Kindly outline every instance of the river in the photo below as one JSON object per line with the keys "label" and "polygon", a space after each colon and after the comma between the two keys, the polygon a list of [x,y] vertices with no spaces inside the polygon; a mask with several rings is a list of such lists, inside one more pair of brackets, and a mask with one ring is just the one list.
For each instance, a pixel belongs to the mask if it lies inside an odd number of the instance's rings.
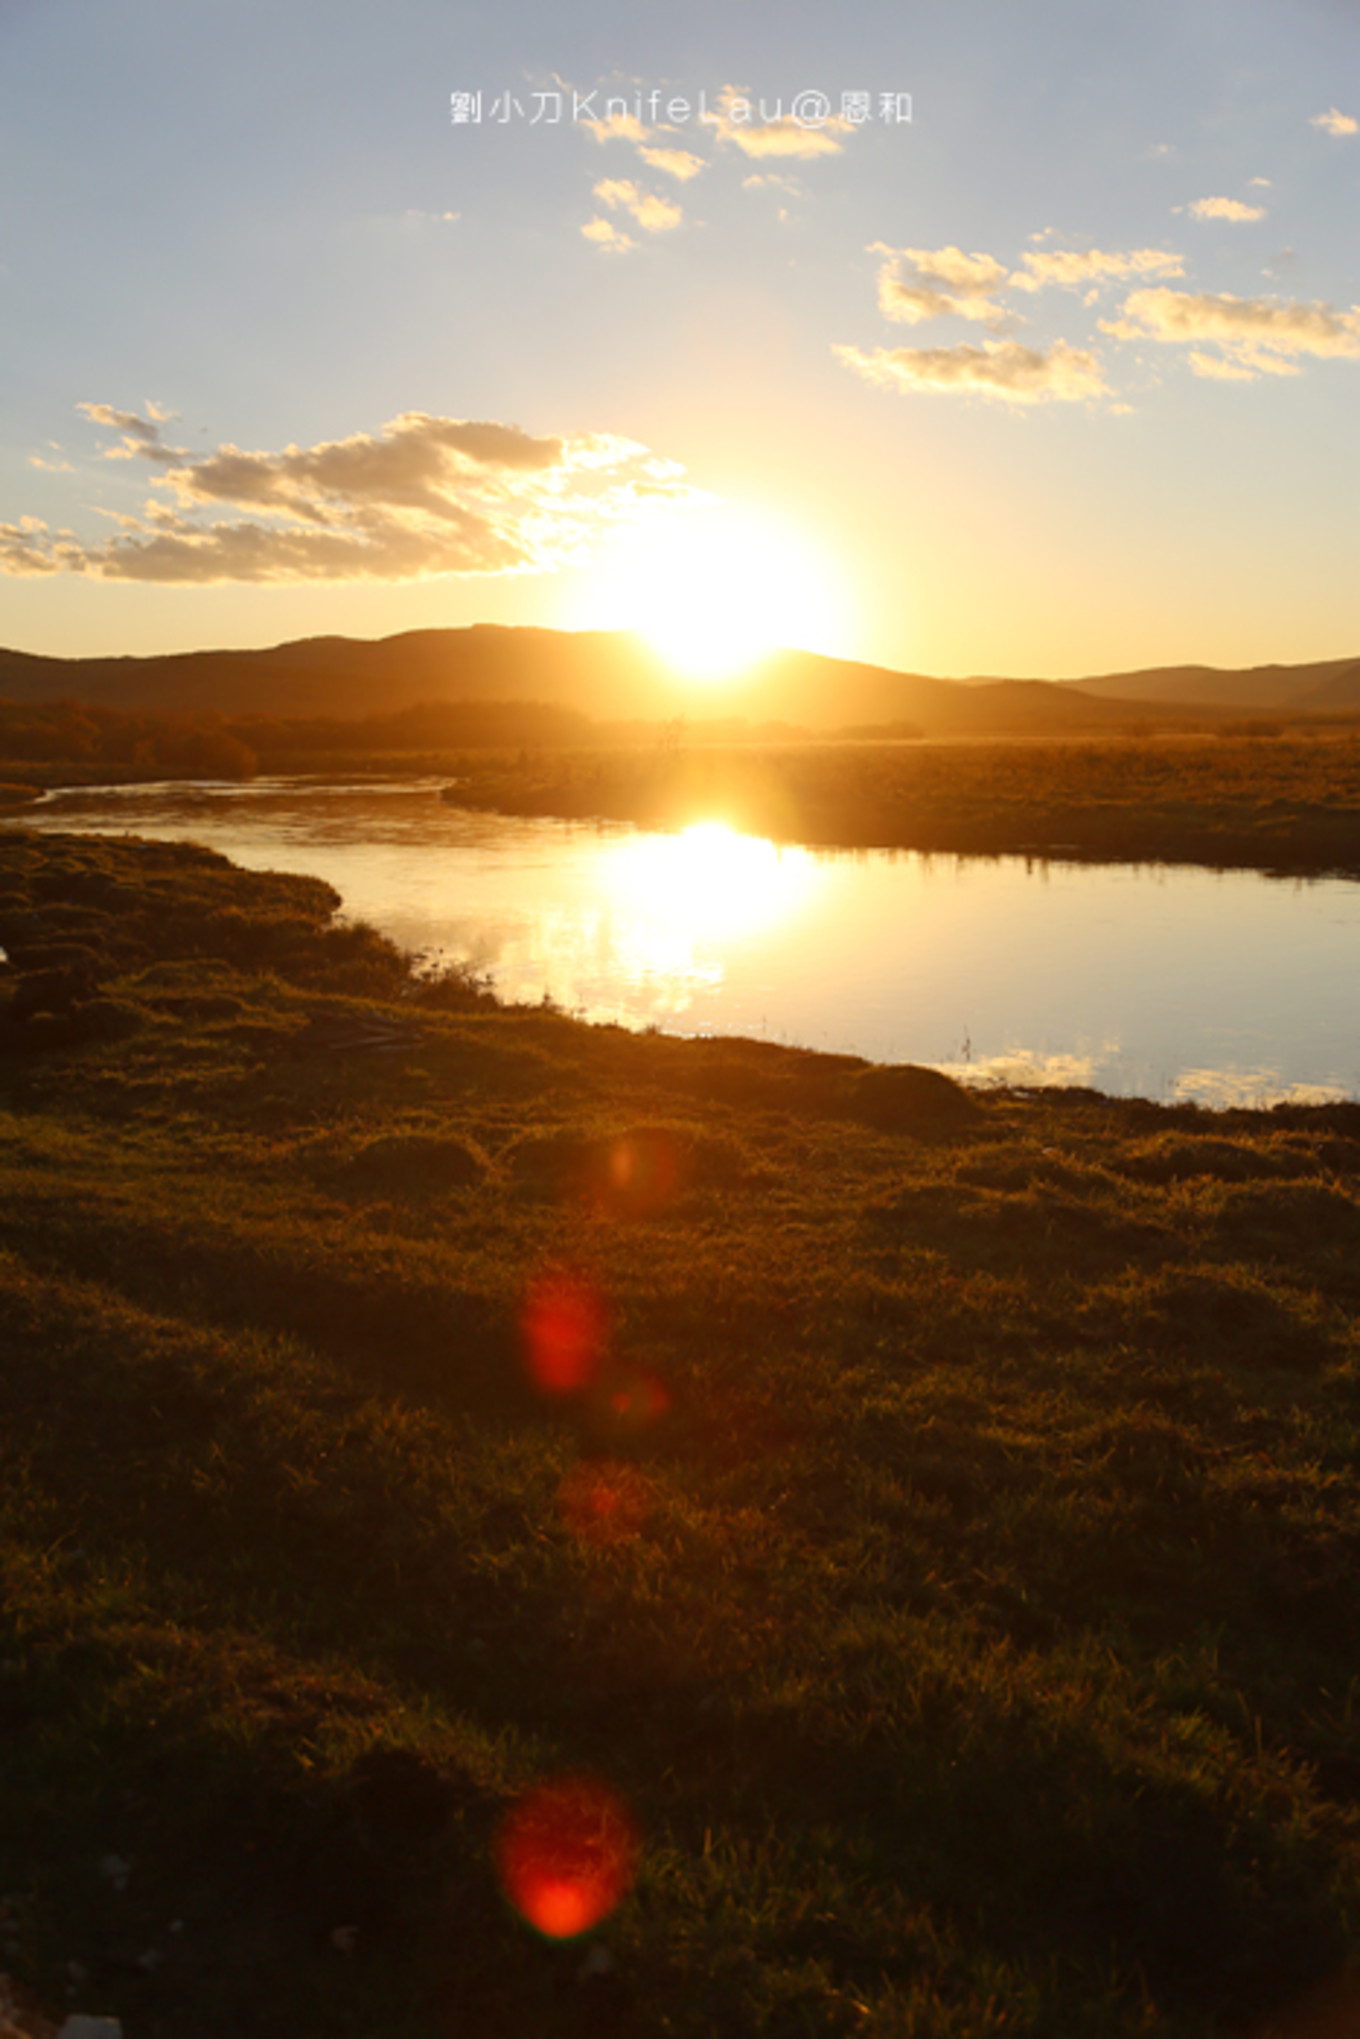
{"label": "river", "polygon": [[1107,1092],[1220,1105],[1360,1096],[1360,883],[1338,879],[1287,880],[1179,866],[1120,866],[782,847],[709,824],[678,834],[484,815],[440,802],[438,781],[313,783],[261,779],[242,786],[181,784],[58,791],[19,817],[25,826],[194,839],[249,867],[311,872],[334,884],[350,917],[371,921],[407,948],[472,963],[509,999],[553,1001],[588,1018],[688,1034],[733,1033],[940,1067],[971,1081],[1088,1084]]}

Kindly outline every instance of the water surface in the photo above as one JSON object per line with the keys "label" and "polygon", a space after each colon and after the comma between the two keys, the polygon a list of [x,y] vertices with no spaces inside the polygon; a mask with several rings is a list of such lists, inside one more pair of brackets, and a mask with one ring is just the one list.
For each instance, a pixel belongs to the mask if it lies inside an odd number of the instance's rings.
{"label": "water surface", "polygon": [[245,785],[63,790],[22,816],[25,825],[195,839],[252,868],[312,872],[335,885],[350,916],[372,921],[404,946],[489,970],[502,996],[535,1002],[545,995],[588,1018],[691,1034],[741,1033],[887,1060],[928,1062],[974,1080],[1085,1083],[1109,1092],[1221,1104],[1360,1095],[1360,883],[1338,879],[1285,880],[1183,867],[1088,865],[784,847],[708,825],[679,834],[484,815],[440,803],[438,781],[302,784],[264,779]]}

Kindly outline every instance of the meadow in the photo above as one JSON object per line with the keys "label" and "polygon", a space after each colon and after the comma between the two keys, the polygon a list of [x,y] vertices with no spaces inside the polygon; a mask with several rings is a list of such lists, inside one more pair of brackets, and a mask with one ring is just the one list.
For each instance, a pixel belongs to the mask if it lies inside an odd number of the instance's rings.
{"label": "meadow", "polygon": [[[913,2035],[913,2039],[1240,2035],[1342,1975],[1360,1929],[1360,1654],[1359,1107],[1212,1114],[1074,1092],[966,1094],[939,1076],[757,1043],[630,1034],[496,1001],[458,973],[431,982],[375,932],[335,922],[336,895],[315,880],[246,874],[201,849],[29,834],[0,832],[0,940],[10,957],[0,1038],[0,1965],[50,2008],[117,2012],[132,2039],[288,2034]],[[576,1939],[535,1934],[498,1887],[497,1835],[536,1782],[590,1776],[616,1793],[637,1837],[636,1878],[613,1914]]]}
{"label": "meadow", "polygon": [[1293,726],[1258,718],[1213,734],[1145,733],[1032,742],[922,743],[878,740],[736,747],[685,743],[682,734],[654,746],[467,755],[450,761],[459,803],[506,813],[605,818],[668,828],[705,815],[774,839],[840,847],[894,847],[954,854],[1056,854],[1105,861],[1169,861],[1303,873],[1360,870],[1360,736],[1348,725]]}

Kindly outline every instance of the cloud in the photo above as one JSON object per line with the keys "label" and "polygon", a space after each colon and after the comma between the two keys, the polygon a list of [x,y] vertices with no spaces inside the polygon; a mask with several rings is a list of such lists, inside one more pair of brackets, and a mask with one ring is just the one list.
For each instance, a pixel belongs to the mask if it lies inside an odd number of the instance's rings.
{"label": "cloud", "polygon": [[707,120],[719,142],[733,144],[751,158],[794,157],[807,159],[842,152],[839,135],[853,131],[851,122],[830,116],[813,127],[783,112],[783,98],[773,102],[753,97],[742,88],[726,86],[718,96],[717,109]]}
{"label": "cloud", "polygon": [[1021,257],[1026,269],[1011,273],[1009,283],[1017,288],[1033,293],[1051,284],[1069,287],[1080,287],[1106,280],[1153,274],[1181,276],[1184,271],[1184,259],[1173,251],[1145,248],[1124,252],[1103,251],[1098,249],[1027,252]]}
{"label": "cloud", "polygon": [[644,231],[653,233],[671,230],[682,223],[684,215],[681,206],[656,194],[646,192],[630,180],[605,179],[595,185],[593,194],[611,209],[624,209]]}
{"label": "cloud", "polygon": [[1261,176],[1254,176],[1248,180],[1250,186],[1268,189],[1273,188],[1271,179]]}
{"label": "cloud", "polygon": [[579,229],[582,235],[606,252],[622,253],[635,249],[638,244],[626,232],[604,217],[597,215]]}
{"label": "cloud", "polygon": [[844,364],[873,384],[905,393],[920,392],[979,394],[1015,404],[1086,400],[1107,393],[1096,357],[1057,340],[1047,351],[1028,348],[1015,341],[995,341],[937,349],[876,349],[869,355],[852,346],[836,345],[832,350]]}
{"label": "cloud", "polygon": [[[1161,287],[1133,292],[1124,302],[1121,319],[1100,322],[1102,329],[1117,338],[1173,344],[1216,344],[1224,358],[1244,373],[1226,378],[1239,380],[1261,372],[1295,373],[1294,358],[1302,355],[1326,358],[1360,356],[1360,306],[1343,312],[1328,304],[1276,299],[1244,299],[1229,295],[1194,294]],[[1198,374],[1221,373],[1195,364]],[[1201,361],[1219,358],[1201,355]]]}
{"label": "cloud", "polygon": [[586,119],[576,123],[591,133],[597,142],[603,143],[615,139],[622,139],[637,143],[646,142],[650,137],[650,131],[634,116],[625,112],[614,114],[605,119]]}
{"label": "cloud", "polygon": [[1267,216],[1263,207],[1254,207],[1228,197],[1216,196],[1198,200],[1191,203],[1188,208],[1191,215],[1199,219],[1219,219],[1236,222],[1257,221]]}
{"label": "cloud", "polygon": [[1195,374],[1205,378],[1221,380],[1252,381],[1256,379],[1254,370],[1227,356],[1216,356],[1208,355],[1193,349],[1188,358]]}
{"label": "cloud", "polygon": [[111,459],[141,458],[160,464],[170,463],[182,457],[183,449],[171,448],[161,442],[160,425],[175,416],[170,410],[149,401],[146,406],[147,416],[120,410],[105,404],[81,403],[75,407],[95,423],[117,430],[122,436],[118,446],[102,448],[104,458]]}
{"label": "cloud", "polygon": [[1355,134],[1360,126],[1356,119],[1341,112],[1333,106],[1328,111],[1311,117],[1309,124],[1331,135],[1339,137]]}
{"label": "cloud", "polygon": [[[252,452],[227,444],[197,460],[183,455],[156,481],[174,500],[154,499],[139,518],[118,514],[116,537],[87,545],[32,518],[0,527],[0,570],[23,575],[69,571],[103,579],[175,583],[400,580],[450,573],[545,572],[587,558],[607,526],[631,514],[642,494],[690,494],[674,464],[657,459],[635,442],[614,436],[534,437],[515,426],[407,412],[379,432],[274,452]],[[83,404],[96,423],[134,416]],[[245,511],[233,521],[215,521],[216,512]]]}
{"label": "cloud", "polygon": [[994,325],[1006,318],[1005,309],[993,301],[993,293],[1008,280],[1004,265],[984,253],[967,254],[953,245],[935,250],[911,248],[896,250],[877,242],[870,249],[887,257],[878,274],[878,301],[881,312],[892,321],[911,324],[949,315]]}
{"label": "cloud", "polygon": [[684,182],[694,177],[707,167],[703,158],[681,149],[644,147],[639,148],[640,157],[651,166]]}
{"label": "cloud", "polygon": [[29,455],[28,464],[36,469],[47,472],[73,472],[72,464],[64,459],[50,460],[38,454]]}

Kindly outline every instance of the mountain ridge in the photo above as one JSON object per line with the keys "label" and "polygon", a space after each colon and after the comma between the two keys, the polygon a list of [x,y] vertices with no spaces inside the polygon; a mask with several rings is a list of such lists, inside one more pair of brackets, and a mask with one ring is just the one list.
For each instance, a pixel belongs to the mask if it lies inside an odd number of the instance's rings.
{"label": "mountain ridge", "polygon": [[1360,709],[1360,658],[1228,670],[1186,665],[1059,681],[986,677],[953,681],[795,649],[772,652],[735,681],[701,685],[680,679],[646,644],[624,632],[565,632],[530,626],[479,624],[463,628],[410,631],[374,640],[325,634],[268,647],[69,659],[0,648],[0,698],[36,703],[67,699],[119,708],[202,714],[358,717],[434,701],[537,701],[570,707],[605,722],[739,716],[755,723],[780,721],[820,732],[856,725],[915,724],[928,734],[1050,733],[1116,727],[1138,720],[1215,722],[1234,711],[1289,708],[1324,713]]}

